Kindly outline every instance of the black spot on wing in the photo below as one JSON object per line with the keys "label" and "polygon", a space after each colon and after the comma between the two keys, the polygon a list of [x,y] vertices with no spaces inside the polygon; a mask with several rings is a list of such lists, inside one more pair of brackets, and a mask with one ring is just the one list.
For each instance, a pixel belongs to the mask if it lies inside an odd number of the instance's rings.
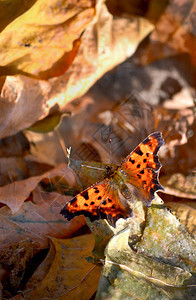
{"label": "black spot on wing", "polygon": [[81,194],[81,196],[85,198],[85,200],[88,200],[89,198],[88,191],[83,191]]}
{"label": "black spot on wing", "polygon": [[142,156],[143,154],[143,153],[140,148],[141,147],[137,147],[134,152],[139,155]]}
{"label": "black spot on wing", "polygon": [[133,165],[135,162],[135,160],[132,160],[130,157],[129,160]]}

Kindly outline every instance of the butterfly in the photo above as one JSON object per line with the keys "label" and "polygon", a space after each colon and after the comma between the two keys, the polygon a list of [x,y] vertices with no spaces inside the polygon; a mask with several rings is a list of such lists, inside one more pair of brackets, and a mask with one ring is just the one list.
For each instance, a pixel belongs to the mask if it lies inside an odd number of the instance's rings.
{"label": "butterfly", "polygon": [[162,166],[157,155],[159,149],[164,143],[161,132],[156,132],[151,134],[138,145],[122,162],[120,166],[113,167],[106,164],[106,174],[105,179],[92,185],[92,186],[83,191],[68,202],[60,212],[68,221],[79,215],[83,215],[89,217],[91,221],[102,219],[107,219],[114,228],[117,220],[120,218],[126,218],[134,216],[134,214],[131,208],[131,204],[134,200],[134,196],[142,201],[147,207],[151,206],[151,202],[155,197],[155,192],[159,190],[164,190],[163,186],[159,183],[158,178],[159,171]]}

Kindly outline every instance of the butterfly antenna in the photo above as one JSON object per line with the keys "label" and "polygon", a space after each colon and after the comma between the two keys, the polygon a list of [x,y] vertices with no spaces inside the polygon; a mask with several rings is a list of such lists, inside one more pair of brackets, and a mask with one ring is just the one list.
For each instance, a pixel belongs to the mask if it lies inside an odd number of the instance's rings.
{"label": "butterfly antenna", "polygon": [[112,140],[110,137],[109,142],[110,147],[109,145],[110,153],[110,163],[111,165],[113,161],[112,148]]}
{"label": "butterfly antenna", "polygon": [[102,170],[104,171],[105,169],[97,167],[89,166],[81,164],[83,165],[80,166],[89,168],[93,169]]}

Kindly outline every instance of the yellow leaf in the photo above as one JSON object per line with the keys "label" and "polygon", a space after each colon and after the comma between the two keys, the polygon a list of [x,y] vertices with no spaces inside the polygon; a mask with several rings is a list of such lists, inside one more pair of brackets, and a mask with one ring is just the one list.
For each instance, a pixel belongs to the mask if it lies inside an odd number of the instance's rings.
{"label": "yellow leaf", "polygon": [[[11,74],[18,74],[18,73],[40,78],[47,78],[47,74],[44,73],[54,67],[56,67],[55,64],[62,60],[65,64],[65,68],[61,70],[61,74],[68,68],[67,61],[71,64],[77,52],[79,45],[76,41],[77,41],[89,22],[92,20],[95,12],[92,1],[89,0],[76,2],[72,3],[72,1],[60,1],[54,0],[50,1],[44,0],[38,0],[32,7],[9,24],[0,34],[0,60],[1,62],[0,75]],[[56,76],[56,71],[54,75],[50,70],[48,77]]]}
{"label": "yellow leaf", "polygon": [[94,240],[92,234],[85,235],[65,240],[57,239],[51,239],[56,249],[56,255],[49,271],[47,275],[44,279],[40,284],[35,290],[29,292],[25,292],[25,299],[69,299],[79,299],[81,300],[90,299],[95,292],[97,288],[100,275],[101,268],[92,264],[87,262],[85,258],[91,254],[94,244]]}

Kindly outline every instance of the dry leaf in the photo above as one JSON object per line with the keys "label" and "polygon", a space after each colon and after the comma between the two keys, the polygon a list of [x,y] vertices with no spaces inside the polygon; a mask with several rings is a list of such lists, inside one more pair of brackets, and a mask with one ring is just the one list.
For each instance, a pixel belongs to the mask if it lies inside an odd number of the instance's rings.
{"label": "dry leaf", "polygon": [[[154,299],[190,299],[195,292],[195,242],[189,233],[195,234],[195,203],[187,200],[195,197],[194,173],[195,159],[194,91],[192,87],[195,73],[191,71],[191,63],[180,69],[172,67],[180,62],[185,65],[188,60],[182,58],[163,60],[144,68],[138,68],[132,59],[104,76],[86,95],[79,99],[97,79],[134,53],[138,45],[154,28],[152,24],[139,16],[144,16],[154,21],[156,28],[151,35],[149,48],[141,44],[145,52],[140,61],[148,62],[172,53],[187,52],[195,63],[194,50],[195,44],[194,23],[195,7],[189,0],[158,3],[152,1],[129,2],[106,1],[112,5],[118,5],[117,16],[113,17],[102,0],[96,2],[96,16],[94,1],[60,1],[60,5],[54,0],[48,4],[46,0],[30,1],[21,5],[20,0],[8,5],[0,0],[0,17],[3,9],[4,18],[0,18],[0,55],[1,59],[0,74],[21,74],[0,78],[0,137],[6,137],[32,125],[39,131],[46,132],[58,126],[62,109],[70,111],[73,116],[64,118],[59,131],[42,134],[27,132],[20,138],[11,137],[1,140],[0,159],[0,223],[1,264],[0,273],[0,297],[19,299],[43,299],[47,298],[64,299],[89,299],[94,297],[101,269],[89,262],[100,264],[100,259],[106,257],[97,298],[112,299],[128,298],[145,300],[147,296]],[[133,202],[135,218],[118,221],[116,229],[110,228],[106,221],[86,222],[95,237],[95,245],[91,234],[85,235],[88,229],[84,216],[75,217],[70,223],[59,214],[61,209],[81,188],[75,181],[74,174],[65,166],[37,175],[65,160],[58,138],[68,147],[72,146],[73,155],[70,160],[70,164],[84,186],[90,185],[103,177],[106,162],[119,163],[147,134],[157,130],[162,130],[166,143],[159,153],[164,166],[161,170],[168,195],[159,193],[165,198],[187,197],[179,202],[167,202],[180,221],[165,207],[160,199],[155,200],[151,208],[143,208],[141,201]],[[103,160],[104,164],[74,161],[73,157],[82,160]],[[35,255],[45,252],[50,251],[41,263]],[[34,261],[37,269],[28,274],[28,268]],[[181,222],[188,228],[189,234]],[[165,12],[160,16],[167,4]],[[131,12],[138,16],[130,16]]]}
{"label": "dry leaf", "polygon": [[35,289],[47,275],[55,258],[56,252],[55,245],[50,241],[50,247],[46,257],[45,258],[37,268],[31,277],[28,281],[26,285],[24,290],[27,291]]}
{"label": "dry leaf", "polygon": [[146,293],[150,299],[183,299],[187,297],[194,300],[193,296],[196,290],[196,282],[195,277],[190,273],[195,271],[195,242],[176,218],[163,205],[161,200],[157,197],[153,202],[152,206],[147,209],[145,222],[140,224],[140,229],[136,235],[135,240],[131,239],[131,244],[128,236],[133,233],[128,228],[120,232],[111,239],[106,247],[105,254],[104,269],[100,280],[96,299],[118,299],[122,298],[139,299],[146,299]]}
{"label": "dry leaf", "polygon": [[[102,1],[98,1],[96,15],[92,23],[86,29],[81,38],[81,45],[77,56],[71,66],[66,73],[56,78],[52,78],[47,81],[43,80],[39,81],[22,76],[7,76],[1,92],[0,105],[2,109],[0,113],[0,136],[1,138],[15,133],[30,126],[40,119],[44,118],[55,105],[60,109],[64,107],[66,103],[84,94],[94,82],[106,72],[121,62],[134,53],[141,40],[153,29],[153,25],[144,19],[136,17],[129,19],[114,18],[110,15]],[[52,66],[51,62],[43,63],[43,57],[47,59],[48,55],[40,54],[33,50],[33,57],[32,63],[28,64],[21,59],[21,62],[17,61],[16,63],[21,63],[21,67],[32,73],[34,68],[36,74],[40,72],[40,68],[47,71],[48,65]],[[44,46],[43,51],[47,51],[52,60],[59,54],[55,47],[53,51],[48,51],[48,47]],[[32,51],[30,47],[24,47],[27,52]],[[74,38],[78,34],[77,30],[81,30],[76,27]],[[12,59],[14,56],[6,56],[5,59]],[[37,1],[36,7],[43,1]],[[61,53],[65,50],[63,46],[60,51]],[[63,30],[61,34],[67,34]],[[38,64],[38,70],[34,67]],[[17,51],[18,55],[22,53]],[[20,29],[17,33],[20,34]],[[48,32],[50,36],[50,29]]]}
{"label": "dry leaf", "polygon": [[186,176],[183,176],[185,175],[179,173],[175,174],[171,174],[171,176],[167,176],[163,177],[161,181],[165,188],[165,193],[171,195],[173,195],[179,197],[183,197],[189,199],[196,199],[196,176],[195,172],[194,172]]}
{"label": "dry leaf", "polygon": [[0,140],[1,145],[0,150],[0,156],[1,158],[6,157],[20,157],[25,155],[29,150],[29,143],[28,139],[24,136],[24,134],[20,132],[21,133],[16,134],[16,135],[5,138]]}
{"label": "dry leaf", "polygon": [[[20,15],[24,13],[27,10],[34,4],[36,0],[31,0],[24,2],[23,1],[21,5],[21,0],[16,0],[18,1],[13,1],[9,2],[9,6],[7,1],[0,1],[0,31],[1,31],[11,22]],[[5,12],[6,10],[6,14]]]}
{"label": "dry leaf", "polygon": [[179,219],[182,224],[185,225],[189,232],[190,233],[194,235],[196,238],[196,206],[195,201],[190,202],[186,200],[187,201],[181,201],[179,200],[178,202],[176,201],[171,202],[167,201],[166,204],[168,208],[172,210],[172,211]]}
{"label": "dry leaf", "polygon": [[[0,34],[0,58],[1,62],[0,75],[13,74],[22,74],[27,75],[41,79],[45,79],[63,74],[71,64],[77,53],[79,46],[79,37],[93,17],[95,12],[93,2],[89,0],[84,1],[74,2],[67,0],[60,3],[55,0],[49,2],[45,0],[38,0],[24,13],[10,23]],[[6,14],[6,9],[4,13]]]}
{"label": "dry leaf", "polygon": [[129,1],[123,0],[119,2],[118,0],[106,0],[106,4],[110,12],[115,15],[120,16],[125,14],[128,15],[137,15],[142,16],[146,18],[155,22],[160,16],[168,5],[168,1],[160,1],[158,2],[151,0],[147,2],[145,0],[135,1]]}
{"label": "dry leaf", "polygon": [[27,179],[19,181],[17,181],[2,187],[0,187],[0,202],[7,205],[11,210],[13,214],[17,212],[20,208],[24,202],[42,179],[46,177],[47,178],[54,177],[52,176],[58,175],[64,177],[65,177],[66,174],[66,179],[68,183],[69,186],[73,186],[74,184],[75,179],[73,174],[65,165],[61,165],[55,169],[39,176],[31,177]]}
{"label": "dry leaf", "polygon": [[4,290],[6,286],[10,286],[10,291],[11,289],[13,294],[19,289],[25,275],[25,270],[28,266],[29,261],[33,258],[33,255],[35,255],[37,251],[36,250],[35,251],[37,244],[30,239],[23,239],[17,243],[13,243],[10,247],[5,250],[1,249],[0,253],[1,267],[1,273],[2,275],[2,271],[5,271],[4,275],[2,276],[1,281],[3,284]]}
{"label": "dry leaf", "polygon": [[1,249],[4,249],[15,243],[19,242],[21,239],[25,239],[29,238],[39,244],[39,248],[43,248],[48,246],[48,237],[65,238],[69,237],[76,233],[82,227],[86,224],[85,220],[83,216],[78,217],[73,220],[73,222],[69,222],[60,215],[60,211],[67,201],[69,201],[71,198],[67,196],[63,196],[57,193],[46,193],[39,190],[34,191],[32,197],[33,201],[25,201],[17,212],[18,213],[12,214],[6,205],[0,209],[0,214],[1,224],[2,224],[0,237],[1,243]]}
{"label": "dry leaf", "polygon": [[140,253],[149,257],[157,259],[168,264],[174,264],[179,267],[190,272],[194,272],[196,268],[196,260],[195,256],[196,246],[196,241],[188,233],[186,229],[174,215],[172,215],[166,207],[161,206],[163,202],[158,196],[151,206],[147,211],[146,220],[146,225],[143,232],[142,236],[139,242],[134,245],[134,250]]}
{"label": "dry leaf", "polygon": [[36,283],[33,291],[27,291],[29,290],[23,292],[25,299],[33,299],[31,298],[40,299],[48,298],[63,299],[67,298],[72,299],[77,299],[88,300],[93,295],[97,288],[99,278],[101,270],[101,268],[93,265],[87,262],[85,258],[90,255],[93,248],[94,241],[92,236],[93,235],[89,234],[65,240],[61,240],[52,238],[52,242],[54,245],[56,252],[55,257],[52,263],[49,271],[43,280],[38,284]]}
{"label": "dry leaf", "polygon": [[161,16],[156,24],[155,30],[150,37],[150,40],[144,51],[139,56],[140,63],[147,64],[155,60],[165,57],[175,55],[179,53],[189,53],[193,65],[196,65],[195,54],[196,45],[195,22],[196,6],[194,1],[185,0],[183,1],[175,0],[171,0],[165,11]]}

